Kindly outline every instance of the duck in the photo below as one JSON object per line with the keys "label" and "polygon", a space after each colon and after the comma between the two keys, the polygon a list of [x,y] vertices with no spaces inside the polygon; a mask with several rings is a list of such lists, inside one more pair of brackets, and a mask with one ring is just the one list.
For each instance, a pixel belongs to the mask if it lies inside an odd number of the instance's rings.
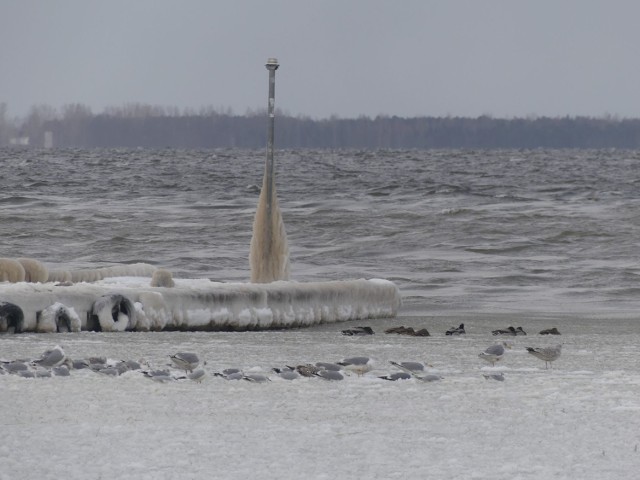
{"label": "duck", "polygon": [[462,323],[457,327],[452,327],[448,330],[446,331],[446,335],[450,336],[453,335],[459,335],[464,334],[467,332],[465,330],[464,323]]}

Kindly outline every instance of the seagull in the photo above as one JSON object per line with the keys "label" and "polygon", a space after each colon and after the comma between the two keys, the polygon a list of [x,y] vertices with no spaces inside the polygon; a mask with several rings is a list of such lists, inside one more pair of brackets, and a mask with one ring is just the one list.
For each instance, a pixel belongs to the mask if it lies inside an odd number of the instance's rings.
{"label": "seagull", "polygon": [[213,376],[218,376],[223,378],[226,380],[241,380],[244,375],[241,369],[235,368],[228,368],[220,372],[215,372]]}
{"label": "seagull", "polygon": [[378,378],[391,381],[406,380],[413,378],[411,374],[403,371],[404,372],[395,372],[388,375],[380,376]]}
{"label": "seagull", "polygon": [[323,369],[318,371],[315,375],[316,376],[320,377],[326,380],[334,380],[338,381],[344,379],[344,376],[339,371],[329,370],[325,370]]}
{"label": "seagull", "polygon": [[343,368],[342,367],[336,363],[328,362],[316,362],[315,366],[321,369],[333,371],[339,371]]}
{"label": "seagull", "polygon": [[69,369],[67,365],[59,365],[61,366],[53,367],[52,371],[54,375],[59,376],[70,376],[70,374]]}
{"label": "seagull", "polygon": [[32,364],[44,367],[53,367],[58,366],[65,362],[66,357],[64,351],[58,344],[52,349],[44,352],[39,359],[33,361]]}
{"label": "seagull", "polygon": [[413,377],[420,381],[425,382],[430,382],[439,381],[443,379],[444,378],[440,376],[435,374],[429,374],[422,376],[418,376],[420,375],[413,374]]}
{"label": "seagull", "polygon": [[298,365],[295,367],[287,367],[294,369],[301,375],[305,377],[312,377],[320,371],[324,369],[323,368],[309,364],[304,365]]}
{"label": "seagull", "polygon": [[345,370],[349,370],[356,373],[358,376],[362,376],[364,373],[368,372],[372,369],[373,365],[372,361],[369,357],[360,356],[354,357],[346,358],[337,363],[342,366]]}
{"label": "seagull", "polygon": [[503,343],[496,344],[489,347],[483,352],[478,355],[478,357],[492,364],[493,365],[502,359],[505,353],[505,347],[510,349],[510,345],[505,342],[501,342]]}
{"label": "seagull", "polygon": [[34,373],[36,378],[50,378],[52,375],[50,370],[46,369],[36,369]]}
{"label": "seagull", "polygon": [[198,357],[195,353],[183,352],[179,352],[174,355],[171,355],[170,358],[175,365],[186,372],[191,372],[198,366],[200,361]]}
{"label": "seagull", "polygon": [[465,330],[464,323],[462,323],[457,327],[452,327],[448,330],[446,331],[446,335],[450,336],[453,335],[459,335],[464,334],[467,332]]}
{"label": "seagull", "polygon": [[11,373],[18,373],[22,371],[28,371],[29,369],[28,365],[21,361],[16,361],[18,360],[14,361],[11,361],[2,365],[2,367],[6,372]]}
{"label": "seagull", "polygon": [[122,373],[121,372],[116,366],[106,366],[96,370],[96,372],[104,375],[111,376],[118,376]]}
{"label": "seagull", "polygon": [[[419,362],[410,361],[406,362],[398,362],[390,361],[391,364],[399,368],[404,371],[384,377],[378,377],[389,380],[406,379],[412,377],[420,381],[429,382],[441,380],[443,377],[433,374],[420,375],[425,372],[425,365]],[[397,376],[399,378],[387,378]],[[427,364],[427,366],[432,367],[432,366]]]}
{"label": "seagull", "polygon": [[69,367],[73,369],[84,369],[89,368],[90,364],[87,360],[83,359],[77,359],[75,360],[70,360],[70,364],[68,364]]}
{"label": "seagull", "polygon": [[292,367],[286,367],[284,368],[273,368],[272,370],[281,378],[285,380],[294,380],[300,377],[300,375],[296,370],[291,368]]}
{"label": "seagull", "polygon": [[411,374],[420,373],[424,372],[425,368],[424,364],[417,362],[412,361],[404,362],[400,362],[390,361],[391,364],[399,368],[405,372]]}
{"label": "seagull", "polygon": [[154,381],[160,382],[173,381],[174,379],[170,374],[169,370],[151,370],[149,371],[143,371],[144,376]]}
{"label": "seagull", "polygon": [[562,344],[559,344],[554,347],[527,347],[527,351],[532,355],[541,360],[545,361],[545,368],[548,368],[549,365],[560,357],[561,353]]}
{"label": "seagull", "polygon": [[200,368],[195,370],[187,375],[187,378],[198,383],[200,383],[205,379],[206,375],[204,369]]}
{"label": "seagull", "polygon": [[111,366],[114,368],[118,371],[118,375],[120,375],[130,370],[132,370],[131,369],[128,363],[124,361],[120,361]]}
{"label": "seagull", "polygon": [[89,365],[93,366],[94,365],[100,365],[100,364],[104,365],[107,361],[106,357],[90,357],[88,360]]}
{"label": "seagull", "polygon": [[247,373],[249,374],[245,374],[242,378],[245,380],[256,383],[263,383],[271,380],[264,374],[254,373]]}
{"label": "seagull", "polygon": [[127,368],[130,370],[140,370],[141,368],[142,367],[140,362],[132,360],[127,360],[122,362],[127,366]]}

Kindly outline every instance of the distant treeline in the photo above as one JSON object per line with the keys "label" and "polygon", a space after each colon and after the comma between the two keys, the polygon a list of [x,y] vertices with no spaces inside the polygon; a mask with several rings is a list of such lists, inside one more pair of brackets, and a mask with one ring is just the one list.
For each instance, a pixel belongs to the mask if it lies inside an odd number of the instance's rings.
{"label": "distant treeline", "polygon": [[[640,148],[640,119],[621,119],[609,117],[537,117],[504,119],[482,116],[476,118],[460,117],[423,117],[405,118],[394,116],[315,119],[276,112],[276,148],[436,149],[445,148]],[[209,107],[198,111],[133,104],[107,109],[102,113],[93,114],[89,108],[80,104],[66,105],[61,111],[45,106],[34,107],[24,119],[8,119],[6,105],[0,103],[0,146],[13,145],[76,147],[222,148],[226,147],[259,148],[266,145],[267,125],[266,110],[237,115]]]}

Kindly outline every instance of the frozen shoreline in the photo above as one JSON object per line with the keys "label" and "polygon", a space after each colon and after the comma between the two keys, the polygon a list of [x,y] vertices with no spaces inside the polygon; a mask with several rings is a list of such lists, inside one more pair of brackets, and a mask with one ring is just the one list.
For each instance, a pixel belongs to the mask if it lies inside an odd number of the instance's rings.
{"label": "frozen shoreline", "polygon": [[[556,325],[564,335],[551,337],[535,335],[508,338],[515,345],[499,366],[489,367],[476,355],[495,340],[489,329],[506,326],[503,320],[467,319],[467,335],[454,338],[443,335],[452,318],[407,317],[373,322],[376,336],[342,337],[339,330],[357,323],[268,332],[198,332],[34,334],[0,336],[3,358],[33,357],[59,342],[70,356],[102,355],[115,359],[144,358],[157,367],[168,363],[168,355],[180,350],[196,351],[207,363],[207,373],[234,366],[268,372],[271,367],[322,360],[333,361],[352,355],[368,355],[376,359],[376,369],[362,377],[350,376],[340,383],[306,378],[289,382],[275,378],[270,383],[229,382],[209,375],[205,383],[181,382],[158,384],[132,372],[113,379],[79,370],[67,378],[25,379],[7,375],[0,376],[0,398],[5,408],[1,427],[10,441],[0,446],[0,478],[153,478],[493,478],[632,478],[640,464],[640,387],[639,356],[640,326],[631,320],[607,323],[597,319],[566,318]],[[430,363],[444,380],[428,384],[414,381],[388,382],[376,377],[394,370],[387,361],[421,360]],[[524,350],[526,346],[548,345],[563,341],[563,355],[550,370]],[[407,337],[381,334],[384,326],[420,324],[432,331],[432,337]],[[546,319],[523,318],[522,326],[529,332],[551,326]],[[482,373],[503,371],[505,382],[484,380]]]}

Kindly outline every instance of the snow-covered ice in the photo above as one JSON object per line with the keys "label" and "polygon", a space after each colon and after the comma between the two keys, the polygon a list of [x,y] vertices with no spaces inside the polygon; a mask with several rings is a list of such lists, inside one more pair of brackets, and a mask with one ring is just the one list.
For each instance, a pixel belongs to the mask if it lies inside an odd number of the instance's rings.
{"label": "snow-covered ice", "polygon": [[[211,479],[387,478],[420,479],[634,478],[640,466],[640,325],[633,318],[519,318],[529,335],[510,338],[513,347],[498,366],[491,367],[477,356],[494,339],[490,331],[509,320],[502,318],[450,318],[434,316],[371,321],[375,336],[343,336],[340,330],[363,322],[320,326],[297,330],[254,332],[170,332],[29,334],[0,336],[0,359],[36,358],[58,343],[71,358],[105,357],[116,360],[144,360],[155,368],[171,368],[169,355],[182,351],[194,352],[207,364],[202,367],[208,374],[202,383],[190,381],[153,382],[136,371],[117,376],[100,375],[87,369],[72,371],[70,377],[22,378],[12,374],[0,375],[1,430],[5,439],[0,446],[0,479]],[[281,379],[270,370],[284,365],[334,361],[353,356],[368,356],[376,361],[373,370],[361,376],[351,374],[339,383],[316,378]],[[443,376],[443,381],[427,383],[414,379],[391,382],[377,378],[397,370],[388,361],[423,361],[429,372]],[[549,346],[563,342],[562,356],[548,370],[525,350],[529,346]],[[227,381],[212,374],[230,366],[270,376],[271,382]],[[385,336],[383,329],[400,323],[429,328],[432,337]],[[443,335],[448,326],[464,320],[467,334],[454,337]],[[562,336],[541,336],[534,333],[548,327],[559,326]],[[504,382],[484,379],[488,373],[504,373]]]}

